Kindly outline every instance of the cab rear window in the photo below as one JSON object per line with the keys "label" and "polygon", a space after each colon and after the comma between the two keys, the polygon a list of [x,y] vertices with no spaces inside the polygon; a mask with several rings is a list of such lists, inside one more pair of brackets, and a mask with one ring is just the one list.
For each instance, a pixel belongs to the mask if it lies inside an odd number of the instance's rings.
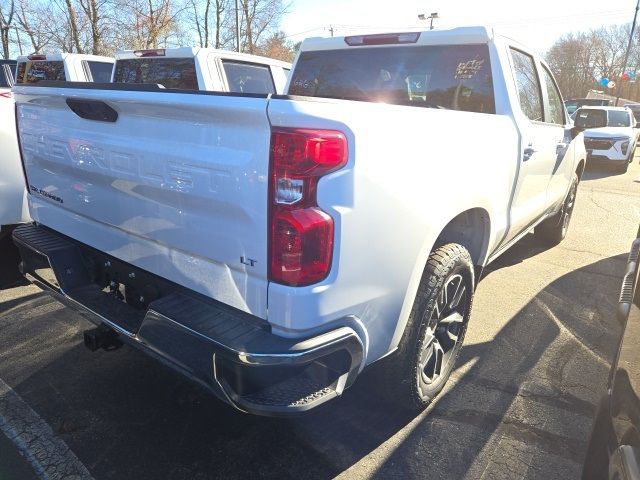
{"label": "cab rear window", "polygon": [[421,107],[448,109],[485,113],[496,113],[488,45],[475,45],[397,46],[369,48],[353,48],[325,51],[311,51],[302,53],[293,72],[288,94],[306,96],[355,100]]}
{"label": "cab rear window", "polygon": [[115,65],[114,80],[115,83],[151,84],[159,84],[168,89],[198,90],[198,84],[194,58],[163,58],[151,57],[149,58],[141,58],[117,60]]}
{"label": "cab rear window", "polygon": [[63,61],[33,61],[19,62],[17,68],[16,84],[29,84],[36,83],[40,81],[49,80],[66,81]]}

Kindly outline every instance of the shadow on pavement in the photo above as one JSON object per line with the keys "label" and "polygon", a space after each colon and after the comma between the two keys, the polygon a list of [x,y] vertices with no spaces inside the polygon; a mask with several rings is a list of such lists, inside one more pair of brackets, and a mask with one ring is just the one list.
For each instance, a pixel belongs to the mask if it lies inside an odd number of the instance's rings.
{"label": "shadow on pavement", "polygon": [[606,165],[590,164],[587,162],[584,173],[580,181],[585,181],[596,180],[608,177],[619,175],[624,175],[623,173],[615,171],[615,169]]}
{"label": "shadow on pavement", "polygon": [[[114,352],[89,353],[82,345],[77,326],[73,345],[51,363],[23,378],[15,377],[14,389],[55,429],[97,479],[314,478],[330,478],[350,468],[348,477],[374,474],[380,478],[426,478],[458,478],[473,474],[485,457],[489,460],[511,443],[525,449],[532,465],[541,470],[551,467],[574,477],[573,468],[582,461],[595,404],[605,385],[607,364],[612,359],[620,329],[615,322],[615,304],[625,261],[623,255],[609,258],[563,275],[543,289],[498,332],[492,341],[464,347],[458,365],[465,371],[439,400],[431,412],[414,418],[391,409],[376,398],[374,376],[368,371],[343,397],[308,416],[289,420],[262,418],[240,414],[135,350],[126,347]],[[18,344],[11,356],[18,359],[40,354],[38,337],[50,335],[50,327],[42,321],[34,339]],[[492,270],[521,261],[533,251],[525,241],[503,256]],[[68,319],[70,311],[61,309],[54,314]],[[21,307],[13,306],[13,311],[30,308],[28,301]],[[607,274],[619,270],[620,279]],[[69,323],[79,323],[75,316]]]}

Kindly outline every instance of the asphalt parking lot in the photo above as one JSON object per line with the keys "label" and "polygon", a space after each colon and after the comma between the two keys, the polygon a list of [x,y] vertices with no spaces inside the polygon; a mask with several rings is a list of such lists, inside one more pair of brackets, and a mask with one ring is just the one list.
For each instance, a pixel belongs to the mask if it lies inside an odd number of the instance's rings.
{"label": "asphalt parking lot", "polygon": [[[477,478],[576,478],[579,474],[594,414],[621,331],[614,315],[626,254],[640,222],[640,167],[637,157],[625,176],[589,167],[582,182],[568,238],[556,249],[539,248],[531,234],[492,265],[479,285],[466,342],[451,382],[435,404],[416,418],[394,411],[375,397],[373,376],[367,373],[342,398],[304,418],[282,420],[241,415],[142,354],[126,347],[114,352],[89,352],[82,344],[82,331],[91,324],[31,286],[24,285],[0,291],[0,427],[8,414],[23,427],[14,440],[34,455],[35,463],[53,468],[51,478],[139,479],[274,478]],[[0,433],[0,479],[30,478],[30,466],[9,447],[13,444]],[[42,431],[46,442],[28,436]]]}

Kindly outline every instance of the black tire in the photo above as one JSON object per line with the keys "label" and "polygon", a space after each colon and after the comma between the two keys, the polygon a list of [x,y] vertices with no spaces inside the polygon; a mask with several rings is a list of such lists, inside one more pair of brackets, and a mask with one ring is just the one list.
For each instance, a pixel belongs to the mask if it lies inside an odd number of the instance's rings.
{"label": "black tire", "polygon": [[575,204],[579,179],[577,173],[574,173],[570,187],[561,209],[557,214],[544,221],[535,227],[534,233],[538,240],[547,245],[554,246],[560,243],[566,236]]}
{"label": "black tire", "polygon": [[616,172],[620,173],[621,174],[625,174],[628,170],[629,165],[630,161],[625,161],[620,165],[616,167]]}
{"label": "black tire", "polygon": [[421,280],[411,313],[398,349],[395,353],[382,361],[380,372],[382,379],[379,385],[381,393],[398,408],[413,412],[424,409],[437,395],[443,388],[451,373],[463,342],[471,310],[474,288],[474,269],[471,257],[467,249],[460,245],[451,243],[438,248],[431,253]]}

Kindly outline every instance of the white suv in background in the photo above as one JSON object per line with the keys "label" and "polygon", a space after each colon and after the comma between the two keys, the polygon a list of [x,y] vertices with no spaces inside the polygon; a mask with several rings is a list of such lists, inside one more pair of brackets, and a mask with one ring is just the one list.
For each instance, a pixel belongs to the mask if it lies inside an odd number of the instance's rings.
{"label": "white suv in background", "polygon": [[606,115],[606,127],[589,129],[584,132],[584,141],[587,152],[587,160],[592,163],[597,162],[615,166],[616,170],[626,172],[633,158],[638,138],[635,119],[632,111],[625,107],[585,107],[576,111],[575,118],[582,117],[589,125],[589,119]]}

